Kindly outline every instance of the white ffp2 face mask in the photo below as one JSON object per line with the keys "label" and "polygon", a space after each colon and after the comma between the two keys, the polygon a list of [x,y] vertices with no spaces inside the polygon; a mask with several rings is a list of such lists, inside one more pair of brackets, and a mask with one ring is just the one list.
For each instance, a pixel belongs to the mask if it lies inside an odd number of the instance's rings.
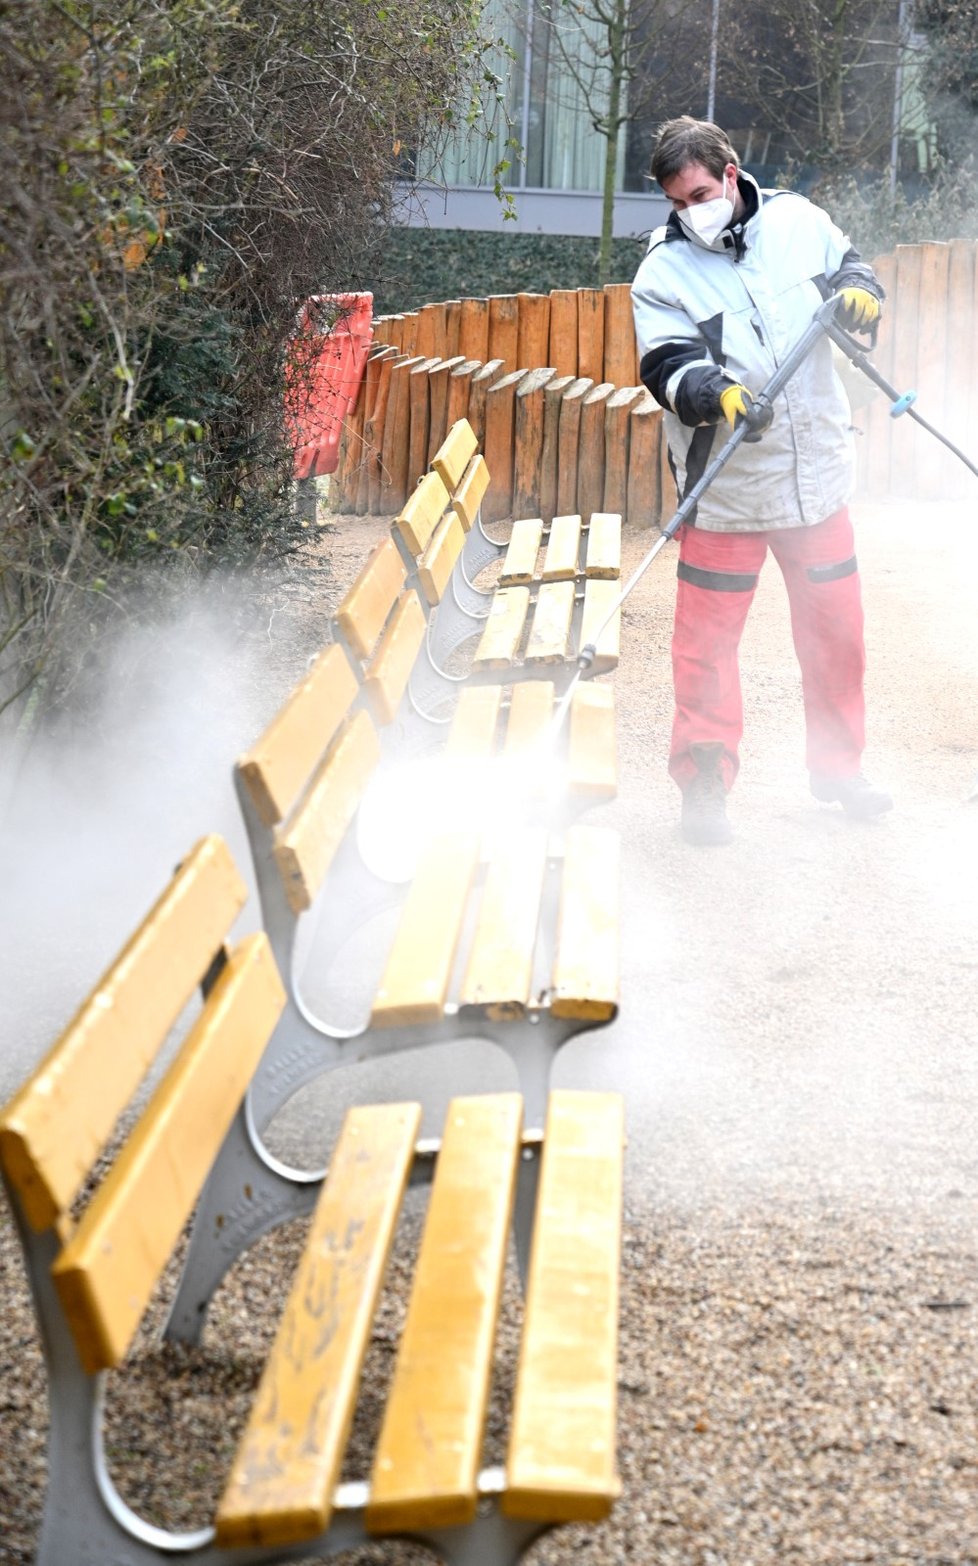
{"label": "white ffp2 face mask", "polygon": [[677,213],[678,220],[689,236],[707,245],[714,243],[719,236],[732,220],[734,212],[733,203],[725,193],[707,201],[687,206],[683,211]]}

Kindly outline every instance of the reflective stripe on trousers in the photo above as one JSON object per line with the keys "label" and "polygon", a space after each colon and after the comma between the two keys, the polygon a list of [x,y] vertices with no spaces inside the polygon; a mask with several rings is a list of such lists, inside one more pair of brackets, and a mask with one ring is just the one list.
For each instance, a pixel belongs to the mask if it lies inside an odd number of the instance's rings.
{"label": "reflective stripe on trousers", "polygon": [[737,649],[768,548],[778,561],[787,589],[794,645],[801,671],[806,729],[806,759],[809,770],[846,778],[858,772],[864,744],[864,668],[863,615],[852,528],[847,507],[811,527],[741,533],[708,532],[687,526],[682,528],[672,656],[676,708],[668,770],[681,786],[696,773],[689,746],[705,742],[723,745],[723,772],[728,789],[737,775],[743,716]]}

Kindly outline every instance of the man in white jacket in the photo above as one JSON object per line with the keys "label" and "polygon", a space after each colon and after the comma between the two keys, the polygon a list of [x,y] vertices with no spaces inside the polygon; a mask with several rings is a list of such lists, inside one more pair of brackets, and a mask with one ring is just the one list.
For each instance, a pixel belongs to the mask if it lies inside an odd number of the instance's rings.
{"label": "man in white jacket", "polygon": [[743,720],[737,649],[768,547],[778,561],[788,592],[795,649],[801,667],[811,791],[819,801],[838,802],[851,817],[869,819],[892,807],[890,795],[870,785],[859,770],[864,743],[864,645],[860,589],[848,505],[852,480],[850,412],[827,337],[819,342],[763,419],[753,400],[800,337],[823,299],[839,294],[840,322],[850,330],[868,331],[878,319],[884,291],[870,268],[824,211],[793,191],[762,191],[740,167],[726,134],[711,122],[684,116],[661,126],[650,170],[674,208],[666,225],[654,232],[631,290],[643,381],[663,409],[671,462],[681,497],[696,482],[730,430],[743,418],[752,430],[699,502],[694,517],[682,528],[672,657],[676,703],[668,769],[682,791],[682,831],[696,844],[725,843],[731,835],[724,799],[736,776]]}

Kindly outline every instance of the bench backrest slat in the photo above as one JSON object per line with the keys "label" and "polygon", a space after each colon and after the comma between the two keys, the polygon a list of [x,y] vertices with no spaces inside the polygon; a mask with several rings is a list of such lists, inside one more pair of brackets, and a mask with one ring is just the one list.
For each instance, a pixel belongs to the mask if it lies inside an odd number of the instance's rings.
{"label": "bench backrest slat", "polygon": [[236,764],[262,824],[271,827],[284,820],[294,806],[318,760],[333,738],[358,691],[358,681],[342,648],[334,644],[326,649],[257,742]]}
{"label": "bench backrest slat", "polygon": [[468,896],[479,858],[478,834],[451,834],[434,841],[424,855],[408,893],[383,976],[372,1006],[371,1023],[377,1027],[439,1021],[443,1013]]}
{"label": "bench backrest slat", "polygon": [[552,1012],[557,1016],[607,1022],[616,1015],[618,1003],[618,958],[619,838],[612,828],[578,824],[567,832],[561,892],[557,948],[552,979]]}
{"label": "bench backrest slat", "polygon": [[466,532],[470,531],[477,519],[482,502],[489,484],[489,470],[484,458],[479,454],[472,458],[452,498],[452,506],[458,515]]}
{"label": "bench backrest slat", "polygon": [[426,633],[425,613],[417,593],[412,589],[402,594],[385,629],[364,681],[364,694],[375,720],[382,725],[392,722],[397,712]]}
{"label": "bench backrest slat", "polygon": [[359,711],[340,733],[332,750],[319,766],[302,803],[286,827],[277,834],[274,855],[290,907],[296,915],[311,907],[337,850],[357,808],[367,782],[380,758],[380,740],[368,714]]}
{"label": "bench backrest slat", "polygon": [[245,938],[229,957],[208,996],[206,1005],[53,1267],[54,1282],[84,1367],[90,1374],[120,1363],[136,1331],[150,1296],[177,1241],[286,1001],[267,937],[260,932]]}
{"label": "bench backrest slat", "polygon": [[615,706],[613,688],[609,685],[589,682],[579,684],[573,694],[570,708],[567,770],[570,783],[576,792],[603,798],[613,798],[617,790]]}
{"label": "bench backrest slat", "polygon": [[286,1544],[310,1538],[328,1526],[375,1309],[410,1168],[420,1121],[420,1106],[412,1103],[355,1107],[348,1112],[312,1222],[304,1253],[217,1514],[216,1529],[218,1545]]}
{"label": "bench backrest slat", "polygon": [[527,662],[562,662],[568,659],[575,598],[575,585],[573,581],[544,583],[539,590],[525,656]]}
{"label": "bench backrest slat", "polygon": [[356,656],[364,662],[369,659],[406,580],[406,570],[392,537],[387,537],[376,546],[339,606],[336,615],[337,624]]}
{"label": "bench backrest slat", "polygon": [[30,1225],[38,1231],[51,1227],[69,1208],[165,1038],[206,971],[248,895],[224,840],[214,834],[198,843],[161,897],[31,1078],[9,1103],[0,1122],[0,1157]]}
{"label": "bench backrest slat", "polygon": [[465,537],[462,526],[455,512],[451,511],[441,520],[419,562],[418,579],[428,605],[434,608],[441,602],[452,575],[455,564],[463,549]]}
{"label": "bench backrest slat", "polygon": [[512,832],[495,848],[483,889],[475,935],[459,997],[461,1006],[478,1006],[492,1019],[507,1020],[525,1015],[531,998],[534,953],[547,856],[547,833],[543,830],[529,828]]}
{"label": "bench backrest slat", "polygon": [[475,433],[467,420],[461,419],[452,426],[444,441],[435,454],[431,465],[440,476],[449,490],[454,490],[462,478],[470,461],[476,452],[478,443]]}
{"label": "bench backrest slat", "polygon": [[502,1508],[507,1515],[541,1519],[598,1520],[607,1516],[620,1489],[615,1467],[615,1447],[619,1266],[621,1228],[623,1117],[620,1095],[562,1090],[550,1094],[537,1211],[547,1219],[534,1233],[513,1419]]}
{"label": "bench backrest slat", "polygon": [[449,491],[438,472],[430,472],[421,479],[392,525],[392,531],[401,538],[410,556],[416,559],[425,549],[435,529],[449,505]]}
{"label": "bench backrest slat", "polygon": [[589,578],[618,578],[620,573],[621,549],[621,516],[617,513],[592,513],[588,528],[585,571]]}
{"label": "bench backrest slat", "polygon": [[582,521],[580,515],[564,515],[553,518],[541,576],[543,581],[562,581],[574,578],[578,572]]}
{"label": "bench backrest slat", "polygon": [[529,583],[534,578],[543,530],[543,518],[520,518],[513,523],[506,552],[499,575],[499,583],[504,586]]}
{"label": "bench backrest slat", "polygon": [[477,1511],[477,1482],[492,1368],[493,1351],[520,1148],[522,1101],[516,1093],[454,1099],[449,1107],[410,1302],[373,1467],[367,1517],[368,1529],[388,1531],[416,1526],[451,1526],[469,1522]]}
{"label": "bench backrest slat", "polygon": [[618,581],[596,579],[585,582],[583,611],[580,638],[582,646],[596,642],[596,656],[592,664],[593,672],[605,672],[617,666],[619,655],[621,614],[619,610],[613,614],[605,629],[598,635],[599,628],[611,612],[621,592]]}
{"label": "bench backrest slat", "polygon": [[473,661],[475,667],[489,669],[509,666],[515,660],[530,602],[529,588],[522,586],[499,589],[494,596]]}

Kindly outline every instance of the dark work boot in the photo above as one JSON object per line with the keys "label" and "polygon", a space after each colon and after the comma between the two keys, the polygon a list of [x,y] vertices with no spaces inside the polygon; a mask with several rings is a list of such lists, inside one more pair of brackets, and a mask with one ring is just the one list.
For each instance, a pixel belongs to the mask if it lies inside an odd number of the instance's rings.
{"label": "dark work boot", "polygon": [[728,844],[733,834],[725,809],[726,788],[721,767],[723,745],[710,743],[690,746],[690,753],[697,767],[696,775],[682,787],[681,831],[686,841],[699,846]]}
{"label": "dark work boot", "polygon": [[813,772],[810,776],[811,793],[818,800],[826,803],[839,802],[846,814],[854,819],[869,820],[893,808],[893,798],[884,790],[873,787],[861,773],[849,778],[839,778]]}

